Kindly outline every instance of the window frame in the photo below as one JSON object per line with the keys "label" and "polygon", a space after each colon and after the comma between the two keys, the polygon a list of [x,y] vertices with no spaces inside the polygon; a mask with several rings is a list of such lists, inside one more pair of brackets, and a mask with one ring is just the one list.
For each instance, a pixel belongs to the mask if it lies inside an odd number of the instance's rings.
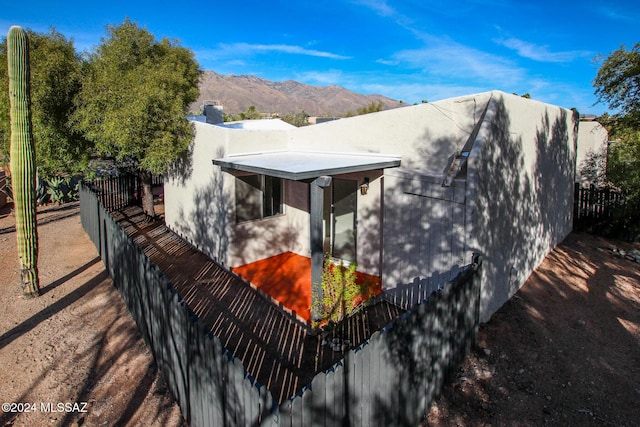
{"label": "window frame", "polygon": [[[235,190],[235,211],[237,224],[261,220],[279,216],[285,215],[285,179],[261,174],[236,175]],[[254,199],[254,206],[246,206],[245,210],[250,215],[239,215],[241,202],[249,200],[250,204],[252,196]],[[246,186],[247,194],[243,195],[239,194],[239,180]],[[258,176],[259,184],[259,188],[247,181],[254,179]],[[279,182],[279,191],[274,191],[274,184]],[[278,201],[279,195],[279,202],[276,207],[274,201]],[[250,193],[252,187],[255,190],[253,194]],[[253,215],[250,211],[254,211]]]}

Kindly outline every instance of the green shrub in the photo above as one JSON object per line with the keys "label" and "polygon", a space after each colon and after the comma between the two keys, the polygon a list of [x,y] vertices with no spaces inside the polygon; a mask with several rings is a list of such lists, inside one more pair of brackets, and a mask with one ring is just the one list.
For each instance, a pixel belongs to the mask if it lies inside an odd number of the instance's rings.
{"label": "green shrub", "polygon": [[320,305],[321,320],[313,325],[316,326],[325,322],[338,322],[351,315],[358,309],[358,304],[364,300],[363,296],[366,292],[362,284],[358,283],[356,272],[357,264],[353,263],[346,267],[342,261],[337,265],[332,263],[332,257],[329,255],[325,257],[322,275],[322,298],[318,298],[314,295],[314,303]]}

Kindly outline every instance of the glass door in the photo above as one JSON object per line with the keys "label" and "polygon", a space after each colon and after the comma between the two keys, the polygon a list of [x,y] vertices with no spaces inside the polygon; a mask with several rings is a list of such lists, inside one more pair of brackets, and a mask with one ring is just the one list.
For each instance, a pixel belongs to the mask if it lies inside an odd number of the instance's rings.
{"label": "glass door", "polygon": [[325,189],[324,222],[325,248],[325,252],[331,252],[333,257],[348,262],[356,262],[356,237],[357,233],[356,220],[358,182],[353,180],[333,178],[331,186]]}

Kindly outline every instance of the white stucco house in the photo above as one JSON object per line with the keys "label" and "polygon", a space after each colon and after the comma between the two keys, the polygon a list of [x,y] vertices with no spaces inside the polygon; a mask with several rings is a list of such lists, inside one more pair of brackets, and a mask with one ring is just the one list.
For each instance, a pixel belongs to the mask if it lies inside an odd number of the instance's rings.
{"label": "white stucco house", "polygon": [[471,262],[473,252],[483,254],[481,309],[480,320],[484,321],[517,291],[550,250],[572,230],[573,185],[576,178],[576,152],[579,118],[570,110],[497,91],[488,92],[296,128],[282,123],[268,123],[268,127],[247,128],[195,123],[195,137],[189,156],[178,164],[165,185],[165,223],[224,266],[235,267],[289,251],[312,259],[312,277],[319,278],[323,253],[330,251],[334,257],[357,264],[359,270],[380,278],[384,297],[408,306],[417,303]]}

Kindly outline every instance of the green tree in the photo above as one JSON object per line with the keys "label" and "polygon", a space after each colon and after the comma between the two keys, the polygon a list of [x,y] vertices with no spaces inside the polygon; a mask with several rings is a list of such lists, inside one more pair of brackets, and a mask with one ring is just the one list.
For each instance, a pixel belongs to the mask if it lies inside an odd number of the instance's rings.
{"label": "green tree", "polygon": [[294,126],[299,127],[305,126],[309,125],[309,115],[303,109],[299,112],[286,114],[281,117],[282,120]]}
{"label": "green tree", "polygon": [[606,113],[597,119],[608,130],[610,143],[607,158],[607,180],[615,186],[623,190],[630,196],[640,200],[640,125],[628,119],[627,115],[620,116],[618,115],[610,116]]}
{"label": "green tree", "polygon": [[231,121],[254,120],[263,119],[263,115],[253,104],[247,108],[247,110],[236,115],[229,116],[225,114],[224,122]]}
{"label": "green tree", "polygon": [[[47,177],[60,174],[73,174],[83,171],[88,164],[89,154],[88,142],[80,133],[73,130],[68,121],[74,109],[73,99],[78,94],[81,87],[81,74],[82,60],[75,50],[72,40],[67,39],[52,28],[49,33],[37,33],[27,29],[30,48],[31,91],[33,136],[36,147],[37,166],[40,175]],[[0,91],[0,164],[6,164],[8,160],[10,140],[9,113],[9,100],[7,91]],[[7,64],[7,45],[5,37],[0,44],[0,62]],[[8,88],[8,75],[6,67],[0,67],[0,85]]]}
{"label": "green tree", "polygon": [[628,51],[623,45],[603,60],[600,68],[594,81],[595,93],[599,101],[607,103],[610,109],[618,111],[612,115],[605,114],[598,119],[608,130],[611,143],[609,147],[607,159],[607,180],[612,184],[626,193],[628,204],[622,221],[639,231],[637,218],[640,217],[640,42]]}
{"label": "green tree", "polygon": [[240,114],[241,118],[241,120],[257,120],[262,118],[262,114],[258,111],[254,105],[251,105],[246,111],[246,112]]}
{"label": "green tree", "polygon": [[358,108],[356,114],[351,111],[347,112],[344,116],[346,118],[352,117],[358,115],[363,115],[376,112],[382,111],[384,108],[384,104],[380,101],[375,102],[375,101],[363,107]]}
{"label": "green tree", "polygon": [[640,43],[636,43],[634,47],[629,50],[622,46],[617,50],[611,53],[603,62],[594,81],[595,93],[599,100],[607,103],[611,109],[618,110],[624,115],[632,115],[636,117],[640,111]]}
{"label": "green tree", "polygon": [[384,106],[382,102],[378,101],[379,102],[372,102],[368,105],[364,107],[358,108],[357,113],[358,111],[358,115],[362,115],[377,112],[382,111]]}
{"label": "green tree", "polygon": [[135,167],[140,174],[143,188],[143,209],[150,217],[155,215],[151,190],[151,174],[164,174],[174,160],[187,150],[193,136],[193,127],[186,118],[189,105],[198,98],[198,82],[201,72],[192,51],[178,45],[177,41],[165,38],[158,40],[149,32],[127,18],[120,26],[107,26],[108,35],[89,57],[82,89],[77,100],[78,107],[73,116],[75,127],[94,143],[98,154]]}

